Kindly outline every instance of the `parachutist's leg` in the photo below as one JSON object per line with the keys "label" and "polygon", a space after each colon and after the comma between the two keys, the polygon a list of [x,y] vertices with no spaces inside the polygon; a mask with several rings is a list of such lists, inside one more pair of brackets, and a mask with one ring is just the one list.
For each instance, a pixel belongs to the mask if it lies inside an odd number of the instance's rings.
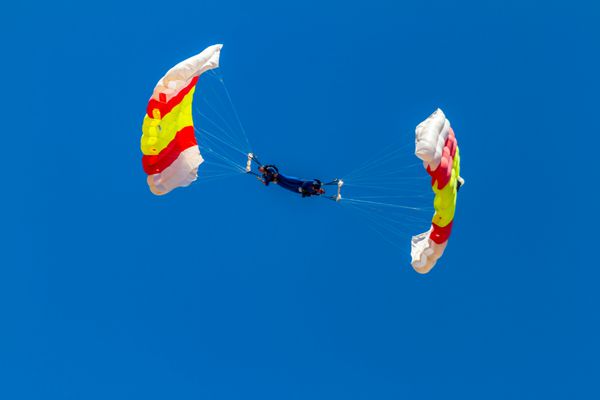
{"label": "parachutist's leg", "polygon": [[462,186],[463,186],[465,182],[463,178],[459,176],[457,179],[457,191],[459,191]]}

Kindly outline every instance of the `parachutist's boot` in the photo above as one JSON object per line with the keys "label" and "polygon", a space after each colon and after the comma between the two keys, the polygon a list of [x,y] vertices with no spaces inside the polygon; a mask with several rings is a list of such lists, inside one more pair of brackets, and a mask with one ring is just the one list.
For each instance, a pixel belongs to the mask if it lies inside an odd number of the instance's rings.
{"label": "parachutist's boot", "polygon": [[459,176],[457,179],[457,192],[461,187],[462,186],[463,186],[465,182],[463,178]]}

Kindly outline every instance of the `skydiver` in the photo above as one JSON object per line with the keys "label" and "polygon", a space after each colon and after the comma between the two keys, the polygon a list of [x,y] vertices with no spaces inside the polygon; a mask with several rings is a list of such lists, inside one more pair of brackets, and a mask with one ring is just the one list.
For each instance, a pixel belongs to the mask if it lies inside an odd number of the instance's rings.
{"label": "skydiver", "polygon": [[265,186],[267,186],[272,182],[277,183],[278,177],[279,177],[279,173],[278,168],[274,165],[267,165],[263,166],[261,165],[258,169],[261,174],[262,174],[262,178],[261,180]]}
{"label": "skydiver", "polygon": [[[324,184],[319,179],[305,180],[292,177],[281,174],[275,165],[261,165],[253,155],[249,155],[248,164],[245,172],[255,175],[266,187],[272,182],[285,189],[293,192],[301,194],[302,197],[319,196],[326,193],[322,186],[327,185],[338,185],[339,180],[337,179],[331,182]],[[259,165],[258,170],[261,175],[253,173],[250,169],[250,165],[251,161],[255,161]]]}
{"label": "skydiver", "polygon": [[261,174],[260,180],[266,187],[272,182],[287,190],[298,193],[303,197],[317,196],[325,193],[325,190],[321,187],[322,183],[319,179],[308,180],[304,180],[288,176],[281,174],[276,166],[272,165],[261,166],[258,169]]}

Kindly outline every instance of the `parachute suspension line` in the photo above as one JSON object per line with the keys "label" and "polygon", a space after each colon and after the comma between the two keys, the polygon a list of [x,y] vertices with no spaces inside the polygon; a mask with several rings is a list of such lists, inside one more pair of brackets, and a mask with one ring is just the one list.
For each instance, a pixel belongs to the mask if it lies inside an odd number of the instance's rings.
{"label": "parachute suspension line", "polygon": [[415,177],[410,177],[402,177],[374,178],[372,179],[364,178],[360,180],[351,180],[352,184],[358,182],[357,185],[360,185],[361,182],[365,182],[370,185],[371,183],[376,184],[388,185],[393,184],[400,183],[404,184],[409,181],[413,181],[417,180],[422,181],[426,180],[423,176]]}
{"label": "parachute suspension line", "polygon": [[[397,155],[390,155],[389,158],[373,163],[359,170],[357,170],[350,175],[345,175],[345,179],[354,181],[365,180],[372,180],[379,177],[388,177],[402,176],[406,171],[408,167],[404,166],[399,168],[395,165],[401,163],[400,157],[399,159]],[[393,161],[394,165],[391,165]],[[391,168],[392,172],[389,172]]]}
{"label": "parachute suspension line", "polygon": [[244,172],[244,169],[238,164],[232,160],[221,154],[215,151],[211,148],[207,148],[208,152],[212,154],[220,160],[221,162],[220,166],[227,169],[231,170],[237,173]]}
{"label": "parachute suspension line", "polygon": [[[364,194],[380,195],[384,196],[388,194],[394,194],[398,193],[398,187],[391,186],[375,185],[364,185],[366,184],[355,185],[351,183],[345,184],[355,191],[358,190],[362,191],[366,188],[366,193]],[[408,184],[403,185],[401,194],[409,194],[411,195],[422,194],[424,193],[422,189],[414,186],[412,182]]]}
{"label": "parachute suspension line", "polygon": [[[245,139],[248,150],[252,149],[247,135],[237,111],[237,110],[231,98],[230,94],[226,85],[224,81],[223,77],[217,76],[217,80],[220,82],[223,87],[230,106],[233,112],[240,130],[243,135],[244,139]],[[216,77],[216,72],[215,75]]]}
{"label": "parachute suspension line", "polygon": [[372,160],[368,162],[362,166],[356,169],[349,174],[345,175],[346,179],[352,178],[357,175],[364,176],[367,172],[377,168],[384,164],[395,157],[397,152],[400,150],[396,150],[391,153],[384,156],[376,160]]}
{"label": "parachute suspension line", "polygon": [[232,160],[216,151],[215,152],[212,148],[208,149],[203,147],[202,150],[206,156],[206,160],[209,161],[205,168],[216,167],[228,170],[237,173],[241,173],[241,167]]}
{"label": "parachute suspension line", "polygon": [[[207,161],[209,161],[209,163],[205,165],[204,169],[211,171],[226,171],[229,173],[239,174],[239,170],[234,167],[228,163],[224,162],[216,157],[218,156],[215,152],[214,155],[215,159],[213,159],[213,154],[209,154],[209,157],[207,157]],[[208,152],[211,153],[213,152]]]}
{"label": "parachute suspension line", "polygon": [[223,140],[217,136],[214,135],[210,132],[202,128],[195,128],[196,132],[201,132],[213,139],[225,145],[245,156],[248,154],[242,151],[242,150]]}
{"label": "parachute suspension line", "polygon": [[414,212],[414,210],[400,209],[396,209],[398,212],[390,214],[389,209],[387,211],[378,206],[376,207],[370,204],[347,202],[342,201],[342,204],[349,206],[356,211],[362,213],[365,218],[371,223],[378,226],[383,229],[392,233],[403,240],[413,235],[402,228],[400,228],[410,224],[418,224],[429,225],[432,220],[424,215],[417,216],[404,214],[407,212]]}
{"label": "parachute suspension line", "polygon": [[389,222],[394,224],[394,226],[402,226],[406,225],[407,221],[410,221],[422,223],[427,223],[431,219],[423,215],[411,215],[405,213],[413,212],[413,210],[400,209],[396,210],[395,214],[390,214],[389,210],[385,210],[380,207],[366,204],[352,203],[344,203],[358,208],[359,207],[373,216]]}
{"label": "parachute suspension line", "polygon": [[[377,178],[378,177],[385,177],[389,176],[393,177],[398,176],[403,176],[400,174],[404,174],[410,167],[412,171],[412,169],[417,166],[422,165],[422,163],[414,163],[405,166],[399,167],[395,167],[392,171],[386,172],[376,173]],[[353,178],[354,181],[361,179],[369,179],[369,177],[356,177],[358,178]],[[424,175],[420,175],[421,177]]]}
{"label": "parachute suspension line", "polygon": [[362,217],[372,223],[367,226],[385,241],[391,245],[395,248],[402,249],[406,252],[406,249],[400,246],[397,241],[392,241],[389,236],[386,232],[400,238],[407,234],[396,229],[385,223],[374,218],[367,212],[358,207],[352,206],[354,205],[346,204],[357,211],[362,214]]}
{"label": "parachute suspension line", "polygon": [[[361,176],[365,171],[370,170],[386,162],[388,162],[396,157],[398,157],[398,153],[402,152],[408,145],[394,146],[394,144],[387,146],[385,150],[377,157],[367,161],[357,168],[344,175],[346,178],[354,176],[360,172]],[[395,150],[387,150],[391,147],[395,147]]]}
{"label": "parachute suspension line", "polygon": [[381,154],[387,154],[386,151],[387,153],[391,147],[392,149],[393,145],[394,144],[390,144],[378,153],[380,156],[375,157],[372,159],[368,159],[354,169],[343,175],[344,176],[346,177],[354,175],[355,172],[362,169],[363,168],[367,165],[375,161],[379,158],[382,157]]}
{"label": "parachute suspension line", "polygon": [[248,142],[244,133],[238,128],[233,128],[238,126],[237,123],[231,122],[236,117],[231,115],[233,111],[228,101],[223,99],[224,95],[223,96],[224,89],[221,85],[220,78],[214,71],[210,71],[213,76],[213,79],[219,83],[220,90],[216,90],[212,85],[210,88],[211,91],[217,99],[220,106],[226,111],[227,117],[223,117],[223,120],[228,120],[227,126],[230,127],[230,134],[236,138],[232,140],[236,143],[247,152],[251,151],[247,144]]}
{"label": "parachute suspension line", "polygon": [[[424,216],[418,217],[408,215],[400,214],[390,216],[384,213],[380,210],[372,209],[367,207],[363,207],[364,211],[369,213],[374,217],[378,218],[383,221],[385,221],[395,227],[405,227],[409,224],[413,223],[426,224],[432,220]],[[360,207],[353,204],[348,203],[352,205],[356,207]]]}
{"label": "parachute suspension line", "polygon": [[201,112],[198,108],[195,108],[195,112],[199,114],[200,116],[206,120],[213,126],[221,132],[227,137],[231,140],[231,143],[236,144],[238,141],[234,136],[232,132],[224,128],[215,122],[205,114]]}
{"label": "parachute suspension line", "polygon": [[354,198],[360,200],[371,199],[385,199],[396,198],[415,199],[419,199],[426,198],[431,196],[430,194],[424,195],[426,194],[416,194],[412,195],[391,195],[385,196],[387,195],[369,196],[362,196],[358,198]]}
{"label": "parachute suspension line", "polygon": [[215,149],[215,145],[219,145],[220,143],[215,141],[211,135],[204,135],[203,140],[199,143],[199,147],[204,151],[208,152],[213,155],[218,159],[216,160],[211,160],[211,162],[219,161],[226,165],[222,166],[231,169],[237,172],[243,167],[234,160],[231,159],[231,157],[227,156],[227,152]]}
{"label": "parachute suspension line", "polygon": [[405,183],[408,181],[413,181],[420,180],[422,185],[424,181],[429,181],[428,177],[424,176],[410,176],[384,176],[380,177],[378,176],[368,177],[364,177],[355,179],[345,178],[348,181],[358,185],[365,183],[370,185],[380,183],[384,184],[397,183]]}
{"label": "parachute suspension line", "polygon": [[[225,126],[227,131],[232,135],[233,135],[235,131],[231,126],[227,120],[214,108],[206,98],[203,98],[204,103],[208,106],[211,111],[216,115]],[[235,141],[236,139],[231,138]]]}
{"label": "parachute suspension line", "polygon": [[418,207],[414,207],[406,206],[395,204],[379,202],[364,200],[363,200],[348,198],[343,199],[347,202],[358,203],[377,205],[386,207],[397,208],[412,210],[421,211],[431,212],[431,210],[429,209]]}
{"label": "parachute suspension line", "polygon": [[230,173],[212,174],[206,174],[202,173],[201,176],[202,181],[216,180],[221,179],[228,177],[239,176],[239,174],[232,172],[228,172]]}
{"label": "parachute suspension line", "polygon": [[[230,142],[220,138],[204,128],[194,128],[200,130],[203,132],[212,136],[223,143],[242,154],[246,154],[247,153],[235,146],[235,143]],[[198,111],[199,115],[205,118],[211,123],[220,131],[226,135],[227,137],[235,142],[227,133],[226,131],[225,131],[210,119],[200,112]]]}
{"label": "parachute suspension line", "polygon": [[217,157],[223,162],[229,165],[229,167],[237,171],[243,170],[243,166],[222,152],[214,149],[214,143],[211,142],[212,139],[209,137],[204,137],[204,143],[201,145],[202,149],[205,149]]}
{"label": "parachute suspension line", "polygon": [[385,193],[400,192],[399,189],[402,189],[400,194],[409,193],[421,193],[424,191],[417,185],[418,181],[412,180],[406,180],[404,181],[388,181],[368,183],[355,183],[352,181],[349,183],[347,185],[353,188],[362,189],[374,189],[370,194],[378,194],[380,193],[372,193],[377,191],[383,192],[381,194]]}
{"label": "parachute suspension line", "polygon": [[[351,207],[364,218],[373,225],[377,226],[393,235],[401,241],[408,237],[412,237],[411,233],[403,229],[398,228],[398,225],[393,221],[391,221],[379,215],[373,214],[366,210],[346,204]],[[403,223],[402,227],[406,227]],[[389,233],[386,237],[390,236]]]}

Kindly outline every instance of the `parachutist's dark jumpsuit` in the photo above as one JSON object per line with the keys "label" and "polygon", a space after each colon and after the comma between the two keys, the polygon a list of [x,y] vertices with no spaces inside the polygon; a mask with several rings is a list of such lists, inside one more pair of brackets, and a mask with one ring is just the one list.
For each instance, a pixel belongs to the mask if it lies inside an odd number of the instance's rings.
{"label": "parachutist's dark jumpsuit", "polygon": [[308,197],[312,195],[319,195],[319,190],[321,186],[321,182],[318,180],[302,180],[297,178],[286,176],[280,173],[278,173],[276,168],[272,166],[266,166],[265,171],[262,175],[263,181],[267,186],[271,181],[277,184],[281,187],[292,192],[299,193],[304,197]]}

